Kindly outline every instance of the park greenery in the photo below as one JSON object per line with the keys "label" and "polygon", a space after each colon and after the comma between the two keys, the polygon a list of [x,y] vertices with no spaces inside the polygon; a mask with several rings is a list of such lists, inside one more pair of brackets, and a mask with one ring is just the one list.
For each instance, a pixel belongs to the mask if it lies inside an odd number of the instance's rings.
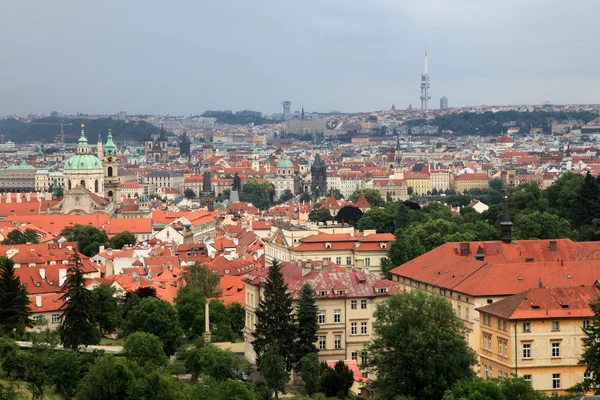
{"label": "park greenery", "polygon": [[239,195],[240,197],[240,201],[251,203],[256,207],[263,210],[269,207],[273,204],[275,194],[275,190],[273,184],[265,180],[261,182],[255,179],[253,179],[244,185],[242,191]]}

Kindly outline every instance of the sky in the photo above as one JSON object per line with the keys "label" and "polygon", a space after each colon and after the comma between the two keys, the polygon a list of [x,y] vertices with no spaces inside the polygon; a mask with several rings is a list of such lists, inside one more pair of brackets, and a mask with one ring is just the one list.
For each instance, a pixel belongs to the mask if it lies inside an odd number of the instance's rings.
{"label": "sky", "polygon": [[282,100],[292,101],[292,110],[356,112],[419,106],[420,78],[423,68],[424,43],[428,42],[431,108],[439,108],[439,98],[447,96],[450,106],[558,103],[600,103],[600,51],[598,46],[600,2],[596,0],[295,0],[0,0],[0,115],[58,111],[72,113],[108,114],[112,113],[180,115],[199,114],[206,110],[255,110],[267,113],[280,112]]}

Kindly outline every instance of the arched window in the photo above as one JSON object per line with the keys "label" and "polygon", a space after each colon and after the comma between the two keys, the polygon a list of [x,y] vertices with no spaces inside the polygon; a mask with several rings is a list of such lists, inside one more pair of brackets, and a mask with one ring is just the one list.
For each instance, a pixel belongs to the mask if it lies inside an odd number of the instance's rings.
{"label": "arched window", "polygon": [[86,183],[85,180],[81,180],[80,183],[81,186],[85,188],[86,187]]}
{"label": "arched window", "polygon": [[72,186],[71,180],[68,180],[68,190],[71,190]]}
{"label": "arched window", "polygon": [[107,173],[108,177],[112,177],[113,175],[113,167],[111,166],[109,166],[107,170]]}
{"label": "arched window", "polygon": [[96,193],[98,193],[99,189],[99,183],[97,179],[96,179],[94,183],[95,194]]}
{"label": "arched window", "polygon": [[111,198],[113,197],[113,192],[112,191],[108,191],[108,197]]}

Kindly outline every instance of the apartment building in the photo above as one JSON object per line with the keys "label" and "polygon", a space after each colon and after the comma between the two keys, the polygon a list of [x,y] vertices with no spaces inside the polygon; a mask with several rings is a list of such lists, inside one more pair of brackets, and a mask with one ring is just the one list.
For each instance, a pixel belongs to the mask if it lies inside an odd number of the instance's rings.
{"label": "apartment building", "polygon": [[387,199],[389,194],[394,201],[403,201],[409,199],[407,182],[403,179],[374,179],[367,182],[366,188],[371,189],[378,190],[381,194],[382,198]]}
{"label": "apartment building", "polygon": [[487,189],[489,186],[489,181],[490,179],[488,175],[484,173],[465,173],[454,177],[454,185],[453,189],[458,193],[462,193],[466,190],[477,189]]}
{"label": "apartment building", "polygon": [[588,326],[594,314],[588,303],[598,298],[600,291],[597,286],[545,287],[530,289],[477,309],[480,314],[480,332],[478,352],[481,360],[479,375],[484,378],[507,377],[515,374],[530,382],[535,389],[550,394],[562,394],[568,388],[585,379],[585,366],[579,365],[580,355],[583,351],[582,340],[584,336],[582,328]]}
{"label": "apartment building", "polygon": [[[320,361],[337,360],[356,360],[359,366],[367,362],[365,347],[371,340],[373,323],[375,319],[373,315],[377,305],[385,301],[388,296],[401,293],[394,283],[371,274],[354,271],[348,272],[344,269],[326,262],[295,262],[282,263],[281,270],[295,307],[297,306],[302,285],[307,282],[315,289],[317,296],[318,317],[319,329],[316,344]],[[246,279],[246,300],[245,355],[248,360],[254,363],[257,358],[252,346],[253,332],[257,322],[255,311],[264,292],[264,281],[268,275],[268,268],[254,272],[253,277]],[[363,377],[369,377],[367,371],[362,370]]]}
{"label": "apartment building", "polygon": [[414,194],[425,195],[430,192],[431,194],[432,186],[431,178],[429,173],[417,172],[408,172],[404,174],[407,187],[412,188]]}

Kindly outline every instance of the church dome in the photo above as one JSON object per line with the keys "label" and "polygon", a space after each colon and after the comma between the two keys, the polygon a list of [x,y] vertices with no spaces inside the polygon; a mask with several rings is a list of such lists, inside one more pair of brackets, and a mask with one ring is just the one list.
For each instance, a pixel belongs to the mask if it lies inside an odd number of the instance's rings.
{"label": "church dome", "polygon": [[82,124],[82,130],[81,135],[78,141],[76,154],[70,157],[64,164],[64,170],[102,170],[103,166],[99,159],[94,154],[90,153],[88,142],[83,130],[84,124]]}
{"label": "church dome", "polygon": [[32,166],[27,164],[27,163],[24,157],[23,159],[22,157],[21,162],[19,165],[13,165],[7,168],[7,170],[32,170],[36,169]]}
{"label": "church dome", "polygon": [[277,165],[277,168],[282,168],[280,169],[287,168],[293,168],[293,164],[292,163],[287,157],[288,156],[283,155]]}

